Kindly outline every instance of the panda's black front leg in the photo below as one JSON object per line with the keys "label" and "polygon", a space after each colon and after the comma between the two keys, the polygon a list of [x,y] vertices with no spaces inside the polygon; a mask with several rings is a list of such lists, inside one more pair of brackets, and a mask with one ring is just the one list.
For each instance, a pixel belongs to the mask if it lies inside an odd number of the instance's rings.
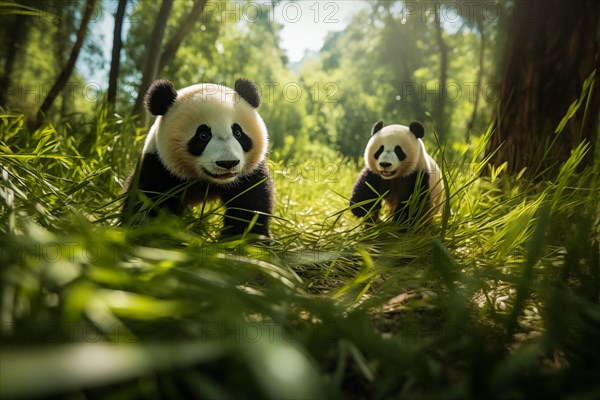
{"label": "panda's black front leg", "polygon": [[224,228],[222,233],[222,237],[229,237],[242,234],[247,230],[249,225],[254,218],[258,218],[249,232],[260,235],[269,236],[269,225],[270,215],[273,210],[273,184],[266,163],[262,162],[257,169],[247,176],[239,179],[233,186],[224,188],[220,192],[222,201],[226,207],[226,211],[224,217]]}
{"label": "panda's black front leg", "polygon": [[[397,208],[393,211],[395,220],[406,227],[414,226],[422,217],[428,213],[431,207],[430,201],[429,174],[422,171],[417,171],[405,177],[399,178],[394,189],[399,200]],[[416,195],[416,199],[410,199]]]}
{"label": "panda's black front leg", "polygon": [[355,216],[363,218],[370,212],[371,217],[374,221],[378,217],[381,207],[381,196],[385,194],[389,189],[389,184],[378,175],[366,168],[364,168],[354,184],[350,201],[352,207],[352,211]]}
{"label": "panda's black front leg", "polygon": [[144,208],[144,202],[150,202],[146,212],[149,217],[155,217],[158,213],[158,209],[164,209],[176,215],[182,215],[184,208],[184,199],[185,182],[171,174],[166,168],[160,159],[157,153],[149,153],[143,155],[138,166],[133,174],[129,179],[127,183],[126,195],[122,210],[122,221],[127,224],[131,223],[136,224],[144,217],[140,214]]}

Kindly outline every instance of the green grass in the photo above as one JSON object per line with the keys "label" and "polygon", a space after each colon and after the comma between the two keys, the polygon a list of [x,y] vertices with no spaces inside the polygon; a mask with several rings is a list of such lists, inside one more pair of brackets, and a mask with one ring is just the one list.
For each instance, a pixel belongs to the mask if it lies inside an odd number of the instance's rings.
{"label": "green grass", "polygon": [[316,398],[599,398],[600,355],[599,162],[589,168],[577,168],[589,145],[576,148],[556,179],[535,183],[494,170],[484,179],[480,172],[488,167],[482,157],[489,132],[472,144],[434,155],[445,171],[450,205],[431,228],[418,228],[401,235],[389,221],[368,227],[350,215],[347,198],[361,165],[315,145],[285,164],[273,150],[270,167],[275,181],[277,202],[273,222],[273,241],[266,243],[249,238],[219,243],[220,206],[194,210],[182,219],[163,220],[135,229],[117,226],[122,183],[133,167],[144,136],[130,121],[101,112],[91,124],[75,115],[55,125],[29,133],[20,114],[0,116],[0,268],[2,340],[0,370],[0,398],[57,397],[74,398]]}

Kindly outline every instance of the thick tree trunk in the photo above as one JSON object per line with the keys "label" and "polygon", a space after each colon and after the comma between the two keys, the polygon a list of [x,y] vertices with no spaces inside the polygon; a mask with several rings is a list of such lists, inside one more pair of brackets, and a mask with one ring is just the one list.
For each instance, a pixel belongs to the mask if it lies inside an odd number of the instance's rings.
{"label": "thick tree trunk", "polygon": [[120,64],[120,54],[122,46],[122,28],[127,2],[127,0],[119,0],[117,9],[115,15],[115,22],[113,38],[113,42],[110,71],[109,76],[109,83],[107,95],[107,101],[109,105],[114,106],[116,100],[118,85],[118,80]]}
{"label": "thick tree trunk", "polygon": [[84,40],[86,36],[90,20],[95,6],[96,0],[87,0],[79,29],[77,33],[77,38],[67,62],[56,81],[48,93],[41,106],[36,117],[34,124],[35,128],[39,126],[43,117],[53,104],[55,100],[62,90],[70,77],[74,68]]}
{"label": "thick tree trunk", "polygon": [[142,125],[145,125],[144,100],[145,94],[153,81],[157,78],[159,70],[159,65],[162,43],[167,24],[168,18],[171,12],[173,5],[173,0],[163,0],[156,21],[155,26],[152,32],[145,63],[142,78],[137,97],[132,113],[134,117],[139,117]]}
{"label": "thick tree trunk", "polygon": [[190,12],[186,18],[182,23],[176,33],[167,44],[160,58],[158,70],[158,73],[162,72],[165,66],[169,64],[173,59],[178,49],[185,38],[191,31],[204,10],[207,0],[196,0]]}
{"label": "thick tree trunk", "polygon": [[[540,179],[552,177],[557,169],[569,156],[571,151],[583,138],[591,142],[592,147],[584,164],[592,163],[600,106],[599,80],[596,76],[595,90],[586,114],[584,104],[569,122],[557,139],[554,132],[570,106],[580,96],[584,80],[599,67],[597,33],[600,10],[600,3],[596,0],[515,0],[516,13],[509,31],[501,79],[498,112],[496,119],[496,129],[491,139],[488,154],[498,150],[491,159],[491,164],[497,166],[508,161],[508,172],[517,173],[526,167],[530,176]],[[556,142],[546,156],[543,152],[555,138]]]}
{"label": "thick tree trunk", "polygon": [[[21,47],[26,41],[29,24],[31,17],[24,15],[16,15],[14,18],[7,41],[8,49],[3,68],[2,75],[0,78],[0,107],[7,107],[8,96],[7,96],[10,85],[11,79],[18,53],[21,49]],[[9,18],[5,18],[5,24],[7,19]]]}

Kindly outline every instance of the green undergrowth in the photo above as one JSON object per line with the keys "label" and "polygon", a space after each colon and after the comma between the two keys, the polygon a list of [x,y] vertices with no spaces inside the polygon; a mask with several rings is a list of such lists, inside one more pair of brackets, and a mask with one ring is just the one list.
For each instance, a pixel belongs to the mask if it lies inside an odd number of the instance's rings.
{"label": "green undergrowth", "polygon": [[31,133],[20,115],[4,114],[0,119],[0,252],[1,317],[2,329],[0,398],[9,398],[232,398],[517,398],[545,397],[598,398],[600,369],[599,163],[583,169],[579,164],[591,144],[580,144],[555,178],[536,183],[489,168],[482,154],[491,131],[469,145],[433,152],[444,172],[449,204],[431,226],[418,226],[404,234],[384,217],[376,225],[364,225],[350,214],[348,198],[361,165],[314,144],[284,163],[273,150],[269,166],[277,189],[271,241],[248,237],[219,242],[221,206],[193,210],[181,219],[162,219],[138,228],[120,227],[118,217],[123,183],[135,164],[144,136],[129,120],[102,112],[91,124],[75,115]]}

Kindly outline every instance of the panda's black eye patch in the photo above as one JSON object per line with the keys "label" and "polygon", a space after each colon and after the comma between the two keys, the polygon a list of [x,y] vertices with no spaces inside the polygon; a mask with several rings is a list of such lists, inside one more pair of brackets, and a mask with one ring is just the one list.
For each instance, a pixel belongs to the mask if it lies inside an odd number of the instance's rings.
{"label": "panda's black eye patch", "polygon": [[234,138],[239,139],[241,139],[243,136],[242,130],[240,129],[235,129],[234,128],[233,133]]}
{"label": "panda's black eye patch", "polygon": [[377,159],[380,157],[384,150],[384,146],[382,146],[384,145],[380,146],[378,150],[374,153],[374,158]]}
{"label": "panda's black eye patch", "polygon": [[191,155],[196,156],[200,156],[203,152],[207,145],[211,141],[212,135],[211,128],[203,124],[198,127],[195,134],[192,138],[188,143],[188,151]]}
{"label": "panda's black eye patch", "polygon": [[210,127],[204,124],[203,124],[198,127],[196,131],[196,135],[199,139],[203,141],[207,141],[211,139],[212,137],[212,132]]}
{"label": "panda's black eye patch", "polygon": [[253,145],[252,139],[245,133],[239,124],[235,123],[231,126],[232,132],[234,137],[241,145],[244,152],[248,152],[252,149]]}
{"label": "panda's black eye patch", "polygon": [[394,151],[399,160],[402,161],[406,158],[406,154],[405,154],[400,146],[395,146]]}

